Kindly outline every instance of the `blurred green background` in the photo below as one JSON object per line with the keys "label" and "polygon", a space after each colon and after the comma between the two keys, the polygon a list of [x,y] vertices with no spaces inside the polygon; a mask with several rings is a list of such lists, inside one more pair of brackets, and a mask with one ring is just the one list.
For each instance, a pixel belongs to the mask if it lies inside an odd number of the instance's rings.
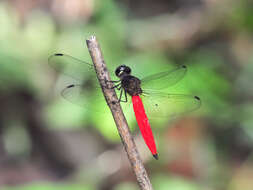
{"label": "blurred green background", "polygon": [[57,52],[65,53],[86,61],[91,61],[86,45],[85,39],[91,35],[96,35],[101,45],[108,67],[113,68],[121,64],[130,65],[138,76],[156,72],[181,64],[188,65],[188,72],[184,79],[169,91],[197,95],[202,99],[202,107],[197,111],[172,120],[157,122],[152,126],[157,143],[160,157],[158,161],[154,160],[140,135],[133,115],[127,113],[127,119],[134,135],[137,146],[155,190],[253,190],[253,164],[252,160],[253,140],[253,86],[253,2],[249,0],[204,0],[174,0],[168,1],[136,0],[108,1],[96,0],[2,0],[0,4],[0,190],[55,190],[59,189],[88,190],[134,190],[138,188],[122,145],[110,112],[98,102],[91,100],[91,105],[102,110],[107,110],[105,114],[100,114],[81,107],[64,100],[59,93],[72,79],[58,74],[48,65],[47,57]]}

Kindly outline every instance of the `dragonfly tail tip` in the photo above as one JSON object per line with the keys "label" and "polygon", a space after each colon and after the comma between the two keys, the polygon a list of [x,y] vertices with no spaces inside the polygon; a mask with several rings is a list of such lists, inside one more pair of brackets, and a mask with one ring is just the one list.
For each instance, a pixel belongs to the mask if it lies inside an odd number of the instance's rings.
{"label": "dragonfly tail tip", "polygon": [[157,161],[159,159],[158,154],[153,154],[153,156]]}

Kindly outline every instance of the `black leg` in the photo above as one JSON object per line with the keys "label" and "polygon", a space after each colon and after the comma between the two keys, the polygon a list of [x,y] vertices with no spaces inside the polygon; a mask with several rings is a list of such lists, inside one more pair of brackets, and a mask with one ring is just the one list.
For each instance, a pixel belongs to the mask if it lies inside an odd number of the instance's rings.
{"label": "black leg", "polygon": [[108,89],[112,89],[117,88],[119,90],[121,88],[121,84],[122,83],[118,84]]}
{"label": "black leg", "polygon": [[122,81],[120,80],[116,80],[118,81],[106,81],[106,83],[117,83]]}
{"label": "black leg", "polygon": [[110,82],[117,83],[121,81],[122,80],[119,80],[115,81],[107,81]]}
{"label": "black leg", "polygon": [[[121,100],[121,99],[120,97],[120,102],[127,102],[127,95],[125,89],[124,92],[125,100]],[[121,98],[122,95],[122,90],[120,96]]]}
{"label": "black leg", "polygon": [[125,95],[125,97],[126,103],[128,100],[127,99],[127,95],[126,91],[124,91]]}
{"label": "black leg", "polygon": [[120,93],[120,97],[118,102],[121,102],[122,95],[123,89],[121,89]]}
{"label": "black leg", "polygon": [[118,91],[119,90],[122,88],[121,83],[119,87],[116,87]]}
{"label": "black leg", "polygon": [[[118,80],[118,81],[107,81],[107,80],[105,80],[105,84],[106,86],[105,86],[106,88],[111,89],[118,87],[121,83],[119,83],[119,82],[121,82],[121,80]],[[113,84],[116,85],[111,88],[108,88],[108,83],[113,83]],[[118,82],[119,84],[117,84]],[[115,84],[114,84],[115,83]]]}

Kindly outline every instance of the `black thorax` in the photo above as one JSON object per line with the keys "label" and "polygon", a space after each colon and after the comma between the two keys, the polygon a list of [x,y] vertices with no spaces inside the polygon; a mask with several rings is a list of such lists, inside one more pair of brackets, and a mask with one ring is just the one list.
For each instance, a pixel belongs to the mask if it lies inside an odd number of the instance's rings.
{"label": "black thorax", "polygon": [[141,94],[142,92],[141,85],[140,87],[141,82],[138,78],[131,75],[126,75],[121,78],[121,84],[123,89],[131,96],[133,96]]}

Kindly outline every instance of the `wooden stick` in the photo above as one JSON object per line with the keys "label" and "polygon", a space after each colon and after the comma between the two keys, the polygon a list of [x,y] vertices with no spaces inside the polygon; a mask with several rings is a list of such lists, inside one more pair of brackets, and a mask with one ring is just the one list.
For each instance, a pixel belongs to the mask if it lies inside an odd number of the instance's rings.
{"label": "wooden stick", "polygon": [[86,41],[97,75],[97,77],[101,86],[104,96],[109,107],[111,111],[115,122],[124,147],[127,154],[133,170],[135,174],[136,178],[141,190],[152,190],[153,188],[143,164],[141,160],[134,141],[129,129],[127,122],[123,113],[115,91],[112,87],[113,87],[113,83],[107,83],[104,81],[111,81],[100,47],[97,41],[95,36],[90,36]]}

